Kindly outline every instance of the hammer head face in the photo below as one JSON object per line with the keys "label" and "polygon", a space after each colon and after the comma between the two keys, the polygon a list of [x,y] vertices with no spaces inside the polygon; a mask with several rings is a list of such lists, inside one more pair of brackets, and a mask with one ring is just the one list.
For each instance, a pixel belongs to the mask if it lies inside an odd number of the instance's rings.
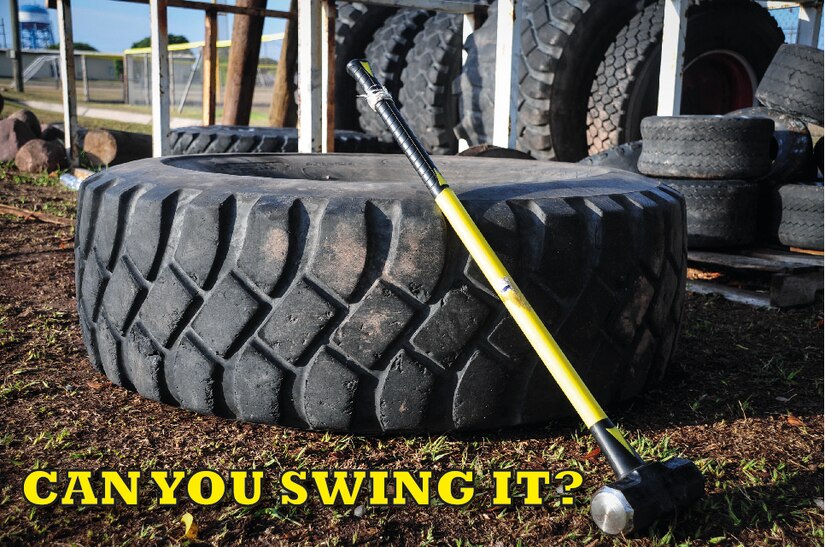
{"label": "hammer head face", "polygon": [[591,514],[595,522],[603,532],[610,534],[627,533],[644,529],[660,517],[684,510],[704,495],[704,481],[697,467],[689,460],[674,458],[665,462],[656,462],[645,464],[635,469],[614,483],[600,489],[593,498],[591,504]]}

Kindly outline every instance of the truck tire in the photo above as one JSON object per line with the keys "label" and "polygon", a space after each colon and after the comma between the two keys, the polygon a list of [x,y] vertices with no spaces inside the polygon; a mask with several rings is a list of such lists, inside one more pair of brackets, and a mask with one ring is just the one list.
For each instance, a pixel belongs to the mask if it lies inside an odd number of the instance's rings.
{"label": "truck tire", "polygon": [[767,173],[771,165],[770,148],[773,136],[774,123],[771,119],[715,116],[683,116],[663,117],[653,116],[644,119],[641,124],[643,147],[638,163],[639,171],[650,176],[698,179],[721,179],[732,178],[751,179],[761,177]]}
{"label": "truck tire", "polygon": [[401,111],[427,150],[432,154],[455,154],[457,150],[457,139],[453,129],[458,120],[458,100],[452,89],[452,83],[461,70],[461,15],[439,13],[429,19],[415,39],[415,44],[407,56],[407,65],[404,69],[401,79],[403,83],[399,95]]}
{"label": "truck tire", "polygon": [[577,162],[582,165],[609,167],[631,172],[639,174],[638,161],[642,151],[642,141],[635,141],[630,143],[626,143],[590,156]]}
{"label": "truck tire", "polygon": [[778,229],[778,239],[781,244],[793,247],[823,251],[823,234],[825,230],[823,223],[823,216],[825,212],[823,201],[823,185],[793,184],[780,186],[775,193],[776,209],[780,214]]}
{"label": "truck tire", "polygon": [[[424,24],[430,17],[430,13],[424,10],[403,9],[388,18],[377,32],[365,51],[365,57],[369,62],[373,72],[377,78],[397,101],[399,107],[404,104],[399,99],[399,92],[406,80],[402,80],[402,73],[407,65],[407,55],[413,47],[414,40],[421,30]],[[360,125],[363,131],[374,136],[384,143],[394,142],[392,134],[378,115],[373,112],[365,100],[357,100],[356,105],[359,115]],[[349,76],[347,82],[341,82],[350,85],[354,82]]]}
{"label": "truck tire", "polygon": [[[586,126],[587,96],[597,68],[611,42],[619,31],[649,0],[601,0],[597,2],[569,0],[528,0],[524,7],[524,22],[521,32],[522,57],[518,125],[518,148],[529,153],[538,159],[577,161],[587,155],[585,132]],[[465,45],[469,55],[458,85],[461,94],[459,111],[462,117],[456,133],[471,144],[492,143],[496,24],[494,7],[486,22],[473,34]]]}
{"label": "truck tire", "polygon": [[759,85],[756,96],[760,103],[818,125],[823,125],[823,103],[825,99],[823,93],[823,51],[817,48],[794,44],[783,44],[779,49]]}
{"label": "truck tire", "polygon": [[[210,153],[279,152],[298,152],[298,133],[296,128],[279,128],[214,125],[216,126],[195,126],[173,129],[170,138],[172,154],[185,155]],[[382,148],[375,137],[357,131],[335,130],[335,151],[340,152],[378,152]]]}
{"label": "truck tire", "polygon": [[355,58],[364,58],[366,49],[375,33],[396,10],[388,7],[373,5],[367,5],[357,2],[337,2],[337,8],[335,34],[335,127],[340,129],[361,130],[356,98],[358,93],[355,82],[346,71],[346,63]]}
{"label": "truck tire", "polygon": [[792,180],[810,180],[816,177],[816,169],[813,159],[812,139],[806,123],[790,115],[764,107],[752,107],[730,112],[728,116],[740,117],[765,118],[774,121],[774,128],[771,149],[772,162],[767,173],[755,180],[770,185],[777,185],[786,183]]}
{"label": "truck tire", "polygon": [[[466,252],[403,156],[279,155],[204,155],[142,160],[108,169],[87,180],[80,192],[75,244],[78,309],[85,343],[94,367],[116,384],[166,404],[230,418],[302,428],[363,433],[488,429],[538,422],[573,411]],[[599,400],[609,404],[632,397],[663,374],[676,339],[682,315],[686,260],[683,198],[660,183],[627,173],[519,160],[444,157],[440,166],[475,220]]]}
{"label": "truck tire", "polygon": [[[766,70],[774,54],[785,39],[776,21],[765,8],[750,0],[703,0],[689,7],[684,59],[684,74],[681,114],[724,114],[737,109],[752,106],[757,83]],[[632,18],[618,34],[608,49],[596,72],[589,94],[586,125],[588,152],[593,154],[639,138],[641,120],[656,113],[664,7],[661,1],[648,6]]]}
{"label": "truck tire", "polygon": [[759,187],[758,183],[732,180],[685,180],[671,179],[663,182],[684,196],[687,213],[687,240],[689,249],[745,246],[754,242],[757,235],[757,211],[759,195]]}

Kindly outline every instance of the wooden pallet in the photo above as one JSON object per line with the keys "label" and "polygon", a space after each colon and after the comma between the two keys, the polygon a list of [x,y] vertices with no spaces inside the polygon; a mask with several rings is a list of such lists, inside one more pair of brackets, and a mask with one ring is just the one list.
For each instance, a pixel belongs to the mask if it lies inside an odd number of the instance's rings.
{"label": "wooden pallet", "polygon": [[[719,294],[730,300],[762,308],[769,307],[784,308],[810,305],[822,301],[823,287],[823,268],[825,261],[821,255],[762,248],[726,252],[692,251],[688,252],[688,265],[694,270],[729,280],[743,281],[747,283],[724,283],[700,279],[689,280],[687,286],[689,291],[705,294]],[[753,285],[757,289],[748,289],[737,286],[741,284]]]}

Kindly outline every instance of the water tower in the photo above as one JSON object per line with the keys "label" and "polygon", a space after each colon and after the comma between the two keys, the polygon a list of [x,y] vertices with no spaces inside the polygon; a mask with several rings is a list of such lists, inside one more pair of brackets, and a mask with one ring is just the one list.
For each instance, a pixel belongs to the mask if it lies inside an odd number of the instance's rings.
{"label": "water tower", "polygon": [[51,27],[51,22],[48,11],[42,7],[34,5],[24,5],[19,7],[20,37],[22,49],[44,49],[55,42]]}

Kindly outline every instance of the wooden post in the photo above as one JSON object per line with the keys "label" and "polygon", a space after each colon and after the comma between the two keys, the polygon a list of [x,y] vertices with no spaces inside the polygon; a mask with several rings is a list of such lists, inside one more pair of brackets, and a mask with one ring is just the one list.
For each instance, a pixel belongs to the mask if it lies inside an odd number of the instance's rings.
{"label": "wooden post", "polygon": [[322,47],[321,49],[322,21],[321,0],[302,0],[298,6],[298,60],[299,82],[299,110],[298,151],[302,153],[322,152],[322,137],[321,133],[323,98],[321,81]]}
{"label": "wooden post", "polygon": [[522,4],[524,0],[499,0],[497,18],[497,34],[495,74],[494,117],[493,144],[505,148],[515,148],[517,135],[518,91],[521,50],[521,15],[523,11]]}
{"label": "wooden post", "polygon": [[[222,123],[229,125],[247,125],[250,118],[257,72],[264,18],[260,16],[235,15],[234,19],[229,58],[223,109]],[[266,0],[237,0],[238,6],[266,9]]]}
{"label": "wooden post", "polygon": [[84,98],[87,103],[90,99],[89,83],[88,78],[87,59],[86,55],[80,54],[81,62],[81,67],[83,83],[84,91]]}
{"label": "wooden post", "polygon": [[22,58],[19,27],[19,9],[18,0],[10,0],[9,3],[11,26],[12,47],[11,52],[12,56],[13,74],[14,83],[16,92],[24,92],[23,75]]}
{"label": "wooden post", "polygon": [[664,19],[661,60],[659,78],[659,87],[657,116],[672,116],[680,114],[684,55],[683,56],[687,22],[686,11],[690,0],[665,0],[664,7],[665,11]]}
{"label": "wooden post", "polygon": [[[296,24],[294,20],[288,19],[285,25],[285,30],[278,65],[276,72],[271,105],[269,115],[269,125],[275,127],[294,127],[297,122],[297,106],[295,102],[295,85],[293,77],[295,73],[295,67],[298,45]],[[290,10],[293,14],[297,11],[297,0],[291,0]]]}
{"label": "wooden post", "polygon": [[215,125],[217,72],[218,68],[217,48],[218,28],[217,12],[213,10],[206,11],[205,24],[205,35],[202,56],[203,69],[202,73],[203,83],[203,100],[202,121],[203,125]]}
{"label": "wooden post", "polygon": [[150,0],[151,49],[152,85],[151,101],[152,113],[152,148],[154,157],[169,155],[169,135],[170,127],[169,90],[168,73],[169,69],[168,50],[167,0]]}
{"label": "wooden post", "polygon": [[74,56],[71,8],[71,0],[59,0],[57,5],[60,45],[61,78],[64,121],[64,143],[70,166],[76,165],[79,156],[77,138],[77,108],[75,62]]}
{"label": "wooden post", "polygon": [[125,55],[123,55],[122,68],[123,90],[123,100],[124,104],[129,104],[130,97],[129,94],[129,82],[128,61],[128,57]]}

